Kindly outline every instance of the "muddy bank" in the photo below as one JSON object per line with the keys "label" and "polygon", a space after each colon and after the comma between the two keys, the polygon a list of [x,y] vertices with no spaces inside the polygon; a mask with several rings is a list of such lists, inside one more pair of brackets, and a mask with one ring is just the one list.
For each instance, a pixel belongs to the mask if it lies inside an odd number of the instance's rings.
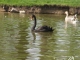
{"label": "muddy bank", "polygon": [[[0,8],[0,11],[4,11],[9,12],[11,11],[12,7],[15,7],[17,11],[19,11],[24,10],[26,14],[27,13],[31,13],[44,14],[64,14],[65,11],[69,11],[70,14],[76,14],[74,13],[80,14],[80,7],[74,7],[64,6],[60,6],[52,5],[54,6],[50,5],[46,5],[42,6],[8,6],[6,7],[8,8],[4,7],[5,8],[4,10],[2,5]],[[7,10],[6,11],[6,9],[7,9]]]}

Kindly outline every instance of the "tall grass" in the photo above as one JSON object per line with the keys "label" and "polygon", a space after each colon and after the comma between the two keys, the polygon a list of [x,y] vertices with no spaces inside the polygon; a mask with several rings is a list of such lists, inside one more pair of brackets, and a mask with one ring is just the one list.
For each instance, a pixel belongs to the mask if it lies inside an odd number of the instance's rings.
{"label": "tall grass", "polygon": [[46,5],[44,4],[51,5],[55,5],[68,6],[79,7],[80,5],[80,0],[0,0],[0,5],[5,5],[3,4],[12,5],[22,6],[26,6],[39,5]]}

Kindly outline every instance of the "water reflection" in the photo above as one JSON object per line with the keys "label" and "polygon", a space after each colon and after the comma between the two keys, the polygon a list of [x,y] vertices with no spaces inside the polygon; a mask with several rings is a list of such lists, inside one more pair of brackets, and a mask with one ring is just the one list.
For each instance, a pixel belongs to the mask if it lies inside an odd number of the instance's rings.
{"label": "water reflection", "polygon": [[68,25],[67,29],[64,28],[65,25],[64,20],[64,16],[52,15],[53,14],[44,15],[46,14],[38,15],[37,14],[37,19],[39,15],[39,17],[40,19],[44,19],[42,20],[41,20],[38,19],[38,24],[37,26],[45,25],[45,24],[53,27],[56,30],[52,33],[48,32],[49,33],[35,33],[30,31],[31,29],[31,27],[33,23],[28,19],[28,15],[24,15],[24,17],[18,14],[14,14],[6,13],[8,14],[4,13],[5,14],[1,13],[0,18],[0,60],[67,60],[71,58],[74,58],[74,60],[80,60],[80,52],[79,54],[80,50],[80,23],[75,29],[72,25]]}
{"label": "water reflection", "polygon": [[24,18],[25,16],[25,14],[20,14],[19,13],[20,17]]}
{"label": "water reflection", "polygon": [[26,28],[27,30],[26,22],[22,20],[19,24],[19,34],[18,32],[19,37],[17,37],[18,41],[18,43],[16,47],[18,54],[17,58],[21,60],[25,60],[27,55],[27,53],[25,53],[25,51],[27,48],[26,49],[26,44],[28,44],[27,40],[26,42],[26,36],[29,35],[25,32],[27,32]]}
{"label": "water reflection", "polygon": [[[17,42],[18,43],[18,41],[16,40],[16,38],[18,34],[18,31],[16,30],[17,25],[15,24],[15,25],[12,24],[16,21],[11,21],[11,20],[4,18],[4,16],[5,14],[1,15],[2,17],[1,18],[2,20],[1,20],[1,23],[0,23],[1,25],[0,26],[2,28],[0,29],[0,33],[1,35],[0,35],[0,60],[14,60],[15,59],[16,60],[17,58],[14,58],[15,56],[18,56],[16,55],[17,54],[17,49],[15,47]],[[8,17],[8,14],[6,15]],[[18,22],[16,22],[18,24]],[[10,23],[9,22],[10,22]],[[9,24],[8,23],[9,23]]]}
{"label": "water reflection", "polygon": [[[62,27],[63,25],[60,25],[62,23],[58,24],[58,26],[55,27],[57,28],[57,33],[56,33],[56,41],[54,42],[55,43],[54,52],[55,52],[54,57],[55,60],[59,59],[59,60],[68,60],[72,55],[75,59],[79,59],[79,57],[80,55],[77,54],[77,52],[79,52],[80,49],[76,48],[78,46],[79,47],[79,45],[77,44],[77,39],[80,44],[80,41],[79,40],[80,38],[79,37],[80,37],[80,35],[77,34],[80,33],[78,30],[77,25],[75,29],[74,26],[68,25],[67,29],[62,29]],[[58,29],[57,27],[59,27]],[[75,52],[77,50],[77,52]],[[78,35],[78,36],[77,35]],[[76,45],[75,44],[76,44]],[[76,48],[76,49],[75,49]]]}
{"label": "water reflection", "polygon": [[1,15],[3,17],[0,17],[1,19],[0,25],[1,23],[0,28],[1,28],[0,31],[0,60],[22,60],[20,59],[25,60],[26,59],[27,53],[25,53],[26,48],[25,45],[26,43],[27,45],[26,37],[27,35],[26,30],[28,26],[28,25],[25,19],[23,20],[20,18],[18,21],[19,15],[12,14],[8,13],[5,13]]}
{"label": "water reflection", "polygon": [[27,60],[40,60],[39,56],[41,56],[40,52],[41,52],[40,46],[41,42],[41,41],[37,39],[37,35],[33,32],[31,32],[33,37],[33,40],[29,41],[28,48],[27,50],[26,50],[29,54],[27,58]]}

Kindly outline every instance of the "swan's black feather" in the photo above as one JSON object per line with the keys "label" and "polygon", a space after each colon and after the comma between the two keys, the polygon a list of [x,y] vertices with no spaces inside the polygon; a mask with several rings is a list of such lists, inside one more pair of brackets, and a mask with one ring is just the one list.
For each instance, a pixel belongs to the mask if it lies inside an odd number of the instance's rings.
{"label": "swan's black feather", "polygon": [[36,23],[36,16],[34,15],[32,15],[32,17],[34,20],[34,24],[32,30],[32,31],[39,32],[51,32],[55,29],[51,29],[53,28],[45,25],[43,26],[42,26],[37,29],[35,29],[37,21]]}

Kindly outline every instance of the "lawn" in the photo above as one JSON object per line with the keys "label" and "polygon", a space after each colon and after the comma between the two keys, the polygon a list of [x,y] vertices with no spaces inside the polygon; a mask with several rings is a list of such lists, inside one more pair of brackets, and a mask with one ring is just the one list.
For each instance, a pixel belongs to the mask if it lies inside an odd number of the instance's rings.
{"label": "lawn", "polygon": [[55,5],[66,6],[79,7],[80,5],[80,0],[0,0],[0,5],[6,5],[4,4],[11,5],[24,6],[30,6],[37,5],[42,6],[47,4],[48,5]]}

